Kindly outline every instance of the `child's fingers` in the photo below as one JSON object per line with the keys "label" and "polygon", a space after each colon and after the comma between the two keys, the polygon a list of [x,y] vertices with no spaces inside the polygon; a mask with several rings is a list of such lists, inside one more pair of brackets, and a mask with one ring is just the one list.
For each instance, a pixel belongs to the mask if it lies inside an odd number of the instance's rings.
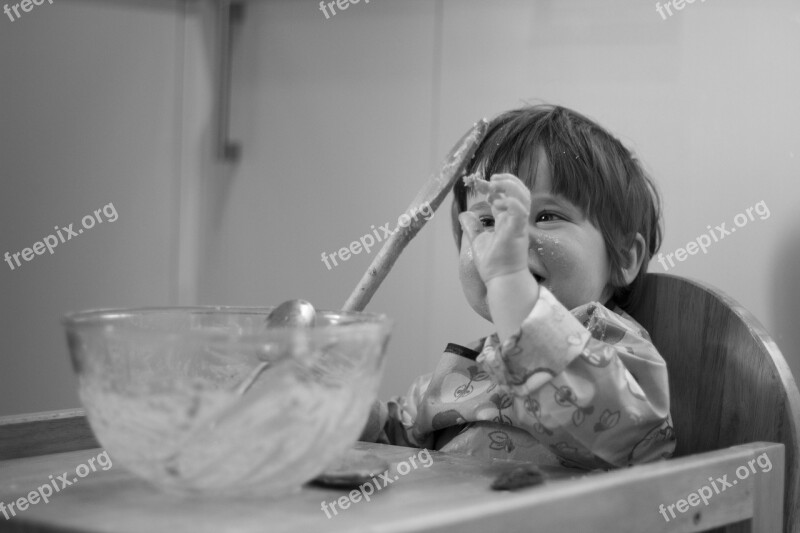
{"label": "child's fingers", "polygon": [[501,174],[495,174],[491,176],[491,181],[487,181],[481,178],[480,174],[477,172],[464,178],[464,183],[477,192],[483,194],[489,194],[489,202],[503,195],[509,195],[517,197],[525,204],[530,204],[530,193],[526,186],[516,176],[507,173]]}
{"label": "child's fingers", "polygon": [[466,186],[471,188],[475,191],[482,194],[488,194],[490,191],[490,186],[489,182],[483,179],[481,172],[476,172],[468,176],[464,177],[464,182]]}
{"label": "child's fingers", "polygon": [[516,180],[521,182],[518,177],[510,173],[496,173],[491,176],[489,181],[494,182],[508,181],[512,181]]}
{"label": "child's fingers", "polygon": [[512,174],[495,174],[491,177],[490,186],[491,191],[489,197],[491,203],[494,194],[496,196],[502,193],[508,196],[517,198],[523,205],[530,206],[530,192],[521,180]]}
{"label": "child's fingers", "polygon": [[492,210],[493,211],[513,211],[513,215],[524,215],[527,219],[527,216],[529,209],[520,199],[513,196],[508,196],[502,193],[500,193],[493,198],[489,198]]}
{"label": "child's fingers", "polygon": [[[509,228],[514,232],[520,232],[525,233],[529,210],[518,198],[512,197],[503,197],[492,203],[492,208],[496,223],[497,229],[509,223]],[[506,218],[510,222],[505,222]]]}
{"label": "child's fingers", "polygon": [[508,196],[502,189],[498,188],[492,189],[487,198],[487,200],[491,205],[498,201],[508,197]]}

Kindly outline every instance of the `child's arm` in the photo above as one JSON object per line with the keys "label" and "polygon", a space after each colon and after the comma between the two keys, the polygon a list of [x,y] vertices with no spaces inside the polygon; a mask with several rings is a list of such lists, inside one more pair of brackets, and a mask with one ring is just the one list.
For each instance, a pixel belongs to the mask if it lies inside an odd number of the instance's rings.
{"label": "child's arm", "polygon": [[487,289],[487,303],[500,339],[504,340],[519,330],[521,323],[533,307],[538,297],[538,282],[528,270],[528,258],[529,240],[527,224],[531,201],[530,192],[518,178],[510,174],[494,174],[489,182],[471,175],[464,181],[480,192],[488,195],[495,221],[495,232],[484,232],[480,222],[475,214],[467,211],[458,216],[465,234],[474,253],[475,265]]}
{"label": "child's arm", "polygon": [[669,394],[666,365],[645,333],[636,325],[596,303],[586,304],[570,312],[560,304],[550,292],[542,288],[536,305],[518,332],[502,343],[489,338],[479,359],[493,378],[512,394],[516,425],[525,429],[561,458],[587,468],[604,468],[624,466],[669,456],[674,449],[675,443],[669,411]]}
{"label": "child's arm", "polygon": [[359,440],[363,441],[423,448],[433,448],[431,437],[422,438],[414,432],[414,428],[417,415],[417,407],[431,380],[431,375],[427,374],[417,378],[410,387],[406,396],[397,396],[385,403],[378,400],[374,402],[366,425]]}
{"label": "child's arm", "polygon": [[539,296],[539,287],[535,279],[526,269],[514,273],[496,277],[491,279],[487,283],[487,303],[489,307],[492,319],[501,340],[505,340],[518,331],[523,320],[533,308]]}

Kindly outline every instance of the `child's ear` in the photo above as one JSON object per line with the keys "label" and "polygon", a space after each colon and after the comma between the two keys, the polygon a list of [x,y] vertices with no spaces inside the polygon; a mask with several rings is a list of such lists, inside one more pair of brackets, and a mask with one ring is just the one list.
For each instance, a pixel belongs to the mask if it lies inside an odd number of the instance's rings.
{"label": "child's ear", "polygon": [[612,274],[612,281],[615,286],[620,287],[625,287],[631,284],[637,276],[642,266],[646,244],[641,234],[637,233],[630,248],[626,250],[622,250],[622,256],[623,262],[618,270]]}

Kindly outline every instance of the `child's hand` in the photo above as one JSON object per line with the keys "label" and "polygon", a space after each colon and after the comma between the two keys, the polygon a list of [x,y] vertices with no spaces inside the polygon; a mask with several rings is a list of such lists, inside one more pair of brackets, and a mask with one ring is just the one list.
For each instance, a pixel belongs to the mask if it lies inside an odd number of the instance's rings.
{"label": "child's hand", "polygon": [[488,194],[487,200],[490,205],[494,219],[494,230],[486,231],[475,212],[465,211],[458,216],[473,253],[474,264],[484,283],[494,278],[528,269],[528,260],[529,240],[527,227],[531,202],[530,191],[517,177],[510,174],[494,174],[489,182],[480,179],[472,180],[473,185],[479,193]]}

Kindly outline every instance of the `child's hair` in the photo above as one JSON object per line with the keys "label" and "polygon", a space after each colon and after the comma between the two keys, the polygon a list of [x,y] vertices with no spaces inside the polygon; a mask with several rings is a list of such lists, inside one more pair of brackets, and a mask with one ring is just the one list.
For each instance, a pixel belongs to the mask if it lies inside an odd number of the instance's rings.
{"label": "child's hair", "polygon": [[[529,189],[533,189],[540,147],[546,155],[552,178],[552,193],[563,196],[581,209],[603,237],[611,265],[611,282],[615,286],[614,301],[623,307],[634,304],[641,290],[649,261],[661,245],[661,202],[654,184],[632,153],[616,138],[595,122],[576,112],[559,106],[536,105],[506,112],[492,120],[486,136],[477,149],[475,156],[466,170],[467,176],[481,169],[485,179],[496,173],[512,173],[521,179]],[[635,280],[626,287],[620,272],[637,231],[644,238],[645,246],[642,266]],[[462,235],[458,215],[466,210],[468,190],[461,178],[454,185],[454,200],[451,213],[456,244],[460,247]],[[526,175],[518,175],[519,169],[526,167],[531,171]]]}

